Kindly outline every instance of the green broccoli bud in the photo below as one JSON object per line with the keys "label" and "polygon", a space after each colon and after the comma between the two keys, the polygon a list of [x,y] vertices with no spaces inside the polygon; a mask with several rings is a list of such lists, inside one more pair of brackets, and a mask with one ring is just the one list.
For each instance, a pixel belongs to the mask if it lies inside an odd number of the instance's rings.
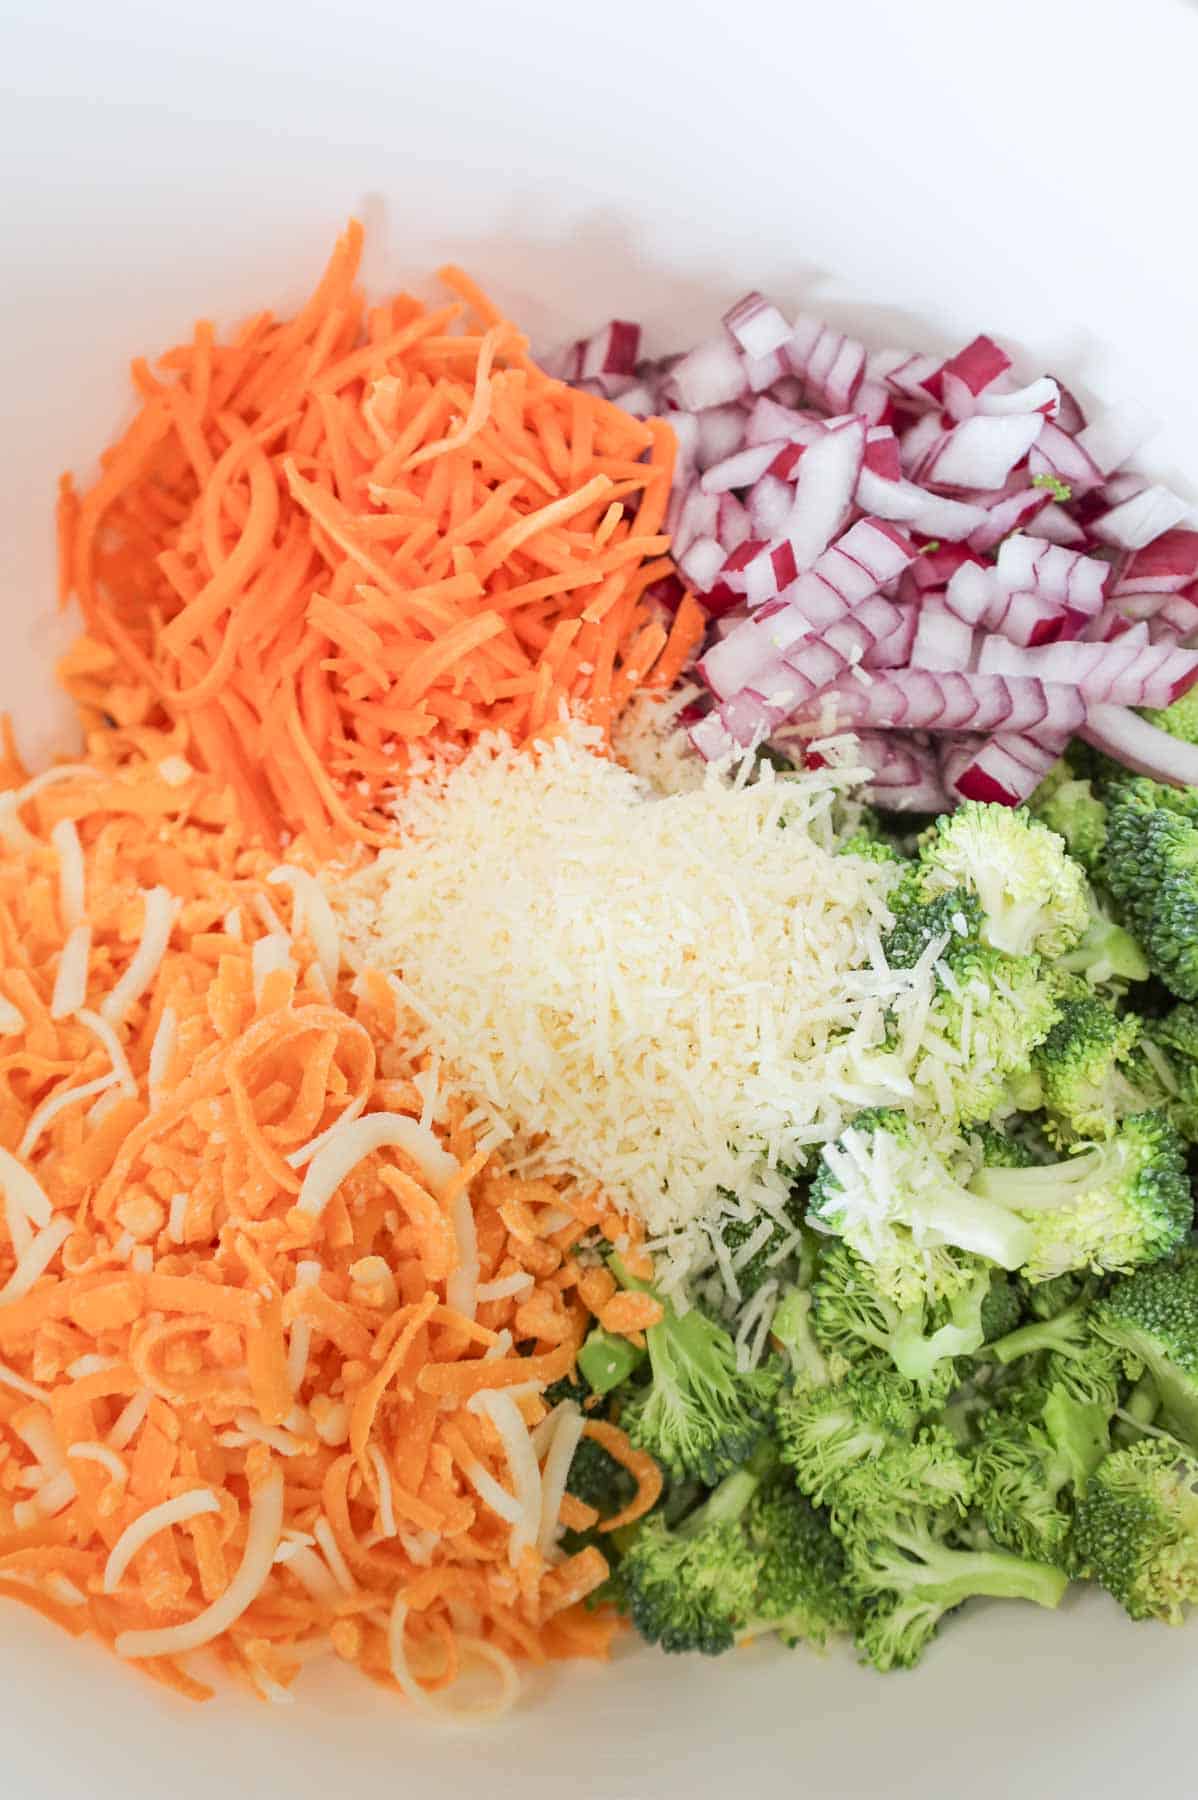
{"label": "green broccoli bud", "polygon": [[843,1552],[826,1519],[798,1490],[790,1476],[781,1473],[765,1483],[755,1495],[748,1510],[745,1527],[750,1543],[760,1558],[749,1633],[772,1632],[790,1647],[802,1641],[821,1649],[832,1636],[852,1628],[852,1608],[846,1592]]}
{"label": "green broccoli bud", "polygon": [[1116,1284],[1094,1307],[1094,1330],[1125,1357],[1129,1372],[1138,1375],[1142,1367],[1151,1376],[1160,1399],[1160,1416],[1167,1427],[1198,1451],[1198,1252],[1188,1251],[1171,1261],[1140,1270]]}
{"label": "green broccoli bud", "polygon": [[728,1476],[701,1507],[673,1529],[659,1515],[650,1515],[639,1527],[620,1565],[621,1586],[627,1607],[639,1635],[670,1653],[695,1652],[712,1656],[730,1649],[752,1613],[760,1560],[740,1522],[763,1477],[754,1469],[745,1467]]}
{"label": "green broccoli bud", "polygon": [[1097,1467],[1078,1510],[1074,1537],[1079,1561],[1120,1603],[1133,1619],[1153,1618],[1175,1625],[1182,1622],[1186,1607],[1198,1600],[1198,1459],[1171,1440],[1151,1437],[1112,1453]]}
{"label": "green broccoli bud", "polygon": [[1119,782],[1112,791],[1105,873],[1112,892],[1123,904],[1154,973],[1181,999],[1198,999],[1198,794],[1164,787],[1141,777]]}
{"label": "green broccoli bud", "polygon": [[[652,1381],[648,1387],[634,1394],[625,1405],[620,1421],[636,1445],[651,1454],[675,1479],[694,1474],[709,1487],[743,1463],[760,1437],[782,1376],[777,1363],[746,1372],[738,1369],[734,1342],[725,1328],[697,1307],[680,1315],[668,1299],[664,1299],[664,1319],[647,1329],[646,1338]],[[623,1286],[649,1292],[647,1285],[630,1277],[617,1256],[610,1266]]]}
{"label": "green broccoli bud", "polygon": [[1031,487],[1047,490],[1055,502],[1062,505],[1066,504],[1074,497],[1071,485],[1055,474],[1047,473],[1039,473],[1031,477]]}
{"label": "green broccoli bud", "polygon": [[1095,891],[1091,889],[1088,896],[1090,915],[1085,932],[1077,945],[1059,958],[1055,967],[1065,974],[1080,976],[1090,988],[1110,987],[1117,993],[1123,991],[1127,983],[1145,981],[1150,973],[1148,959],[1132,934],[1116,921]]}
{"label": "green broccoli bud", "polygon": [[775,1412],[781,1458],[793,1470],[800,1489],[817,1504],[824,1503],[854,1466],[876,1457],[891,1444],[912,1438],[924,1405],[915,1386],[890,1370],[871,1368],[851,1369],[839,1385],[782,1395]]}
{"label": "green broccoli bud", "polygon": [[973,1279],[974,1269],[953,1253],[962,1250],[1011,1270],[1020,1267],[1031,1255],[1035,1240],[1034,1229],[1006,1206],[962,1186],[924,1132],[894,1110],[862,1114],[836,1143],[825,1146],[809,1197],[809,1219],[819,1229],[842,1238],[870,1269],[877,1288],[902,1309],[959,1292]]}
{"label": "green broccoli bud", "polygon": [[1072,948],[1083,935],[1090,916],[1083,873],[1069,857],[1064,840],[1022,809],[968,801],[939,820],[932,838],[920,854],[919,877],[923,892],[929,898],[948,889],[966,887],[977,896],[983,911],[981,938],[994,949],[1017,957],[1038,954],[1051,959]]}
{"label": "green broccoli bud", "polygon": [[1065,1002],[1055,1024],[1035,1053],[1035,1066],[1040,1077],[1047,1135],[1056,1146],[1067,1146],[1080,1139],[1092,1141],[1109,1138],[1125,1115],[1147,1110],[1162,1099],[1159,1083],[1138,1086],[1131,1072],[1131,1059],[1140,1035],[1140,1023],[1134,1015],[1121,1016],[1100,999],[1093,997]]}
{"label": "green broccoli bud", "polygon": [[1050,1564],[1031,1561],[1003,1550],[979,1551],[949,1547],[934,1513],[922,1506],[893,1512],[892,1516],[865,1514],[845,1539],[850,1588],[862,1611],[856,1639],[861,1658],[881,1670],[916,1665],[945,1615],[972,1597],[1022,1598],[1055,1609],[1067,1588],[1067,1575]]}
{"label": "green broccoli bud", "polygon": [[981,1169],[970,1184],[970,1191],[985,1200],[1006,1205],[1028,1222],[1032,1238],[1021,1264],[1029,1280],[1044,1279],[1075,1269],[1118,1272],[1169,1255],[1186,1237],[1193,1217],[1193,1202],[1186,1172],[1182,1140],[1162,1112],[1129,1115],[1110,1139],[1061,1163],[1025,1169]]}
{"label": "green broccoli bud", "polygon": [[854,1364],[867,1352],[880,1351],[904,1377],[920,1385],[952,1383],[951,1360],[971,1354],[984,1343],[983,1309],[991,1291],[991,1266],[965,1258],[960,1262],[960,1286],[935,1305],[922,1300],[902,1309],[877,1288],[868,1267],[844,1243],[834,1242],[824,1249],[812,1292],[814,1333],[822,1349]]}

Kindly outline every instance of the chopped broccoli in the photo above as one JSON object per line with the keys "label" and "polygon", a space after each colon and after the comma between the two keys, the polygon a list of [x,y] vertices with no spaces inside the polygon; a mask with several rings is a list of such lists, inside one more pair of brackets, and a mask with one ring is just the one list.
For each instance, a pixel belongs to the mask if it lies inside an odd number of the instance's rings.
{"label": "chopped broccoli", "polygon": [[1074,947],[1085,931],[1089,916],[1084,875],[1068,854],[1064,840],[1022,809],[1013,810],[998,804],[965,801],[954,813],[942,816],[920,857],[919,882],[926,897],[963,886],[978,896],[983,912],[981,936],[992,948],[1019,957],[1036,953],[1051,959]]}
{"label": "chopped broccoli", "polygon": [[1198,999],[1198,795],[1192,802],[1184,791],[1166,788],[1141,777],[1118,782],[1112,790],[1105,872],[1111,890],[1126,908],[1128,919],[1143,946],[1152,970],[1180,999]]}
{"label": "chopped broccoli", "polygon": [[1047,473],[1039,473],[1032,476],[1031,487],[1046,489],[1054,501],[1062,505],[1067,504],[1074,497],[1071,485],[1055,474]]}
{"label": "chopped broccoli", "polygon": [[1151,1376],[1160,1398],[1160,1416],[1166,1426],[1198,1451],[1198,1252],[1190,1250],[1169,1262],[1143,1269],[1115,1284],[1094,1308],[1094,1329],[1127,1359],[1130,1373],[1138,1374],[1141,1367]]}
{"label": "chopped broccoli", "polygon": [[1059,1386],[1071,1399],[1085,1405],[1095,1404],[1109,1416],[1118,1403],[1122,1368],[1120,1353],[1096,1331],[1096,1317],[1088,1295],[1082,1294],[1056,1316],[1032,1320],[986,1346],[986,1356],[1001,1366],[1030,1365],[1038,1372],[1025,1379]]}
{"label": "chopped broccoli", "polygon": [[1198,1143],[1198,1006],[1184,1003],[1176,1006],[1162,1017],[1144,1021],[1135,1061],[1137,1075],[1145,1085],[1154,1078],[1160,1083],[1164,1098],[1160,1101],[1183,1136]]}
{"label": "chopped broccoli", "polygon": [[1166,1256],[1180,1245],[1191,1227],[1193,1208],[1182,1141],[1163,1111],[1129,1115],[1110,1139],[1061,1163],[1024,1169],[982,1169],[972,1180],[969,1190],[984,1200],[1008,1206],[1027,1221],[1033,1238],[1021,1262],[1028,1279],[1045,1279],[1072,1270],[1120,1271]]}
{"label": "chopped broccoli", "polygon": [[889,899],[894,922],[883,946],[890,967],[914,967],[931,944],[940,945],[935,993],[911,1076],[924,1110],[949,1116],[947,1121],[963,1128],[988,1118],[1001,1103],[1008,1083],[1026,1073],[1033,1050],[1053,1024],[1057,1009],[1053,984],[1038,957],[1007,955],[981,941],[982,918],[977,898],[964,888],[948,889],[928,897],[920,890],[920,876],[903,878]]}
{"label": "chopped broccoli", "polygon": [[1031,1166],[1036,1160],[1027,1145],[1019,1138],[990,1124],[980,1123],[971,1128],[968,1135],[970,1145],[977,1153],[985,1166],[1018,1168]]}
{"label": "chopped broccoli", "polygon": [[915,1507],[925,1508],[944,1531],[957,1526],[967,1513],[975,1496],[972,1469],[950,1430],[941,1424],[921,1427],[909,1441],[892,1441],[875,1456],[855,1463],[845,1469],[829,1488],[828,1501],[833,1528],[843,1537],[851,1535],[859,1518]]}
{"label": "chopped broccoli", "polygon": [[1063,838],[1070,854],[1093,876],[1097,871],[1105,844],[1107,832],[1106,806],[1094,790],[1094,784],[1089,778],[1078,773],[1071,756],[1067,755],[1053,766],[1032,795],[1029,804],[1031,812],[1047,827]]}
{"label": "chopped broccoli", "polygon": [[1022,1317],[1022,1297],[1018,1284],[999,1271],[994,1269],[991,1274],[990,1287],[983,1300],[981,1311],[981,1323],[983,1334],[983,1346],[987,1346],[994,1340],[999,1340],[1015,1330]]}
{"label": "chopped broccoli", "polygon": [[641,1524],[619,1567],[622,1591],[634,1625],[644,1639],[671,1653],[693,1651],[712,1656],[730,1649],[752,1612],[760,1561],[740,1522],[763,1477],[751,1466],[728,1475],[701,1506],[673,1529],[660,1516],[652,1515]]}
{"label": "chopped broccoli", "polygon": [[1198,1458],[1168,1439],[1151,1437],[1112,1453],[1097,1467],[1077,1512],[1075,1540],[1080,1562],[1123,1606],[1132,1619],[1155,1618],[1174,1625],[1182,1623],[1185,1607],[1198,1601]]}
{"label": "chopped broccoli", "polygon": [[794,1285],[784,1291],[771,1321],[771,1335],[789,1359],[792,1386],[803,1391],[824,1386],[842,1376],[848,1365],[842,1357],[825,1355],[812,1326],[813,1297],[811,1291]]}
{"label": "chopped broccoli", "polygon": [[793,1470],[800,1489],[817,1504],[824,1502],[855,1464],[874,1458],[892,1443],[911,1439],[918,1424],[923,1404],[916,1387],[891,1371],[871,1367],[851,1370],[839,1384],[808,1392],[783,1395],[777,1406],[777,1435],[782,1458]]}
{"label": "chopped broccoli", "polygon": [[1035,1054],[1035,1065],[1040,1077],[1046,1130],[1051,1142],[1061,1148],[1079,1140],[1107,1139],[1115,1132],[1121,1117],[1159,1105],[1164,1098],[1159,1081],[1138,1084],[1132,1073],[1149,1074],[1130,1061],[1140,1035],[1140,1022],[1134,1014],[1120,1015],[1098,997],[1065,1001],[1058,1019]]}
{"label": "chopped broccoli", "polygon": [[964,1283],[935,1305],[921,1300],[902,1309],[876,1287],[869,1268],[843,1242],[832,1242],[821,1255],[812,1292],[814,1332],[821,1348],[854,1364],[867,1352],[878,1351],[888,1358],[901,1375],[920,1385],[953,1383],[951,1358],[973,1354],[985,1340],[981,1314],[991,1289],[991,1266],[962,1258],[959,1270]]}
{"label": "chopped broccoli", "polygon": [[624,1383],[643,1360],[643,1353],[625,1337],[616,1335],[596,1326],[591,1330],[578,1353],[578,1369],[594,1394],[605,1396]]}
{"label": "chopped broccoli", "polygon": [[798,1490],[791,1476],[781,1471],[765,1482],[754,1496],[744,1522],[747,1535],[760,1560],[749,1632],[773,1632],[787,1645],[805,1642],[822,1648],[831,1636],[852,1628],[853,1612],[846,1590],[843,1549],[824,1518]]}
{"label": "chopped broccoli", "polygon": [[967,1251],[1009,1270],[1021,1267],[1034,1251],[1034,1228],[1004,1204],[967,1189],[956,1177],[928,1136],[903,1114],[889,1109],[861,1115],[836,1143],[825,1146],[809,1197],[809,1218],[817,1228],[841,1237],[869,1267],[880,1291],[903,1308],[962,1291],[974,1278],[974,1267],[953,1253]]}
{"label": "chopped broccoli", "polygon": [[[675,1477],[695,1475],[710,1487],[743,1462],[759,1439],[782,1375],[776,1363],[748,1371],[738,1370],[734,1343],[726,1329],[697,1307],[681,1314],[665,1299],[665,1317],[646,1332],[651,1384],[628,1399],[620,1420],[635,1444],[655,1457]],[[612,1259],[612,1268],[623,1285],[644,1291],[647,1286],[629,1276],[617,1257]]]}
{"label": "chopped broccoli", "polygon": [[1068,975],[1080,976],[1090,988],[1108,987],[1120,994],[1129,982],[1142,982],[1150,976],[1148,960],[1138,942],[1126,928],[1119,924],[1095,891],[1091,889],[1088,894],[1090,914],[1085,932],[1077,944],[1058,959],[1054,967]]}
{"label": "chopped broccoli", "polygon": [[841,855],[853,855],[865,860],[883,864],[901,865],[904,860],[892,843],[866,830],[859,830],[841,841],[837,846],[837,853]]}
{"label": "chopped broccoli", "polygon": [[862,1611],[856,1639],[861,1658],[881,1670],[916,1665],[945,1615],[973,1596],[1025,1599],[1055,1609],[1067,1588],[1067,1575],[1051,1564],[1030,1561],[1003,1550],[983,1551],[954,1548],[945,1539],[942,1519],[932,1506],[900,1503],[887,1511],[883,1489],[878,1508],[858,1515],[844,1535],[850,1588]]}
{"label": "chopped broccoli", "polygon": [[994,1541],[1007,1548],[1068,1569],[1074,1504],[1092,1473],[1110,1449],[1110,1426],[1116,1398],[1111,1392],[1106,1403],[1079,1400],[1057,1382],[1043,1388],[1034,1382],[1013,1392],[983,1420],[981,1439],[973,1460],[977,1504]]}
{"label": "chopped broccoli", "polygon": [[601,1517],[613,1517],[629,1503],[635,1490],[635,1483],[629,1473],[594,1439],[584,1436],[576,1447],[570,1466],[567,1481],[568,1491],[578,1499],[595,1508]]}

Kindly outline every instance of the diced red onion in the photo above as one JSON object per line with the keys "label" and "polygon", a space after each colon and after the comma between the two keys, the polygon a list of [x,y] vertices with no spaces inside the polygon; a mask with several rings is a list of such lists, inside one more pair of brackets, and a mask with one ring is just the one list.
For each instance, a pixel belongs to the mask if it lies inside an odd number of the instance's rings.
{"label": "diced red onion", "polygon": [[[754,536],[769,540],[775,539],[787,534],[794,504],[795,491],[791,484],[771,474],[765,474],[754,484],[749,493],[747,505]],[[777,592],[777,587],[768,591]]]}
{"label": "diced red onion", "polygon": [[1136,551],[1146,547],[1155,539],[1179,524],[1190,513],[1187,504],[1163,485],[1152,485],[1108,511],[1093,522],[1091,528],[1093,535],[1102,541],[1120,548]]}
{"label": "diced red onion", "polygon": [[1010,534],[1027,525],[1041,513],[1051,497],[1044,488],[1026,487],[1014,493],[1006,495],[987,510],[983,522],[968,535],[971,547],[980,552],[991,550]]}
{"label": "diced red onion", "polygon": [[1150,544],[1134,553],[1115,589],[1116,598],[1126,591],[1141,593],[1156,592],[1166,594],[1179,592],[1198,579],[1198,531],[1187,529],[1171,529],[1162,534]]}
{"label": "diced red onion", "polygon": [[1086,533],[1073,519],[1063,505],[1051,501],[1035,514],[1035,527],[1036,535],[1048,541],[1070,548],[1085,546],[1087,539]]}
{"label": "diced red onion", "polygon": [[732,403],[710,408],[695,414],[697,438],[695,453],[696,466],[702,471],[706,471],[741,449],[745,427],[745,412],[740,404]]}
{"label": "diced red onion", "polygon": [[934,406],[933,397],[928,393],[927,382],[937,374],[944,364],[937,358],[904,350],[883,350],[869,355],[867,359],[867,378],[885,387],[889,393],[916,404],[922,411]]}
{"label": "diced red onion", "polygon": [[725,547],[715,537],[697,537],[682,554],[677,556],[677,565],[688,583],[701,593],[713,587],[726,558]]}
{"label": "diced red onion", "polygon": [[731,336],[725,335],[700,344],[685,354],[672,369],[665,386],[681,410],[696,412],[738,400],[748,392],[748,383],[741,356]]}
{"label": "diced red onion", "polygon": [[941,596],[928,595],[921,604],[910,660],[910,667],[943,671],[968,669],[972,662],[974,633],[972,626],[948,608]]}
{"label": "diced red onion", "polygon": [[1096,613],[1102,604],[1111,574],[1109,563],[1051,544],[1035,535],[1020,533],[1007,538],[999,549],[995,569],[998,582],[1009,590],[1034,589],[1045,597],[1088,614]]}
{"label": "diced red onion", "polygon": [[1121,467],[1135,452],[1152,432],[1152,421],[1146,410],[1138,406],[1124,405],[1101,414],[1078,433],[1075,443],[1105,477]]}
{"label": "diced red onion", "polygon": [[1001,417],[974,416],[955,426],[941,445],[930,455],[920,473],[922,478],[945,486],[972,489],[995,489],[1002,486],[1014,466],[1026,456],[1038,437],[1045,422],[1042,413],[1032,413]]}
{"label": "diced red onion", "polygon": [[1143,644],[1132,631],[1115,642],[1085,644],[1076,642],[1023,648],[998,635],[985,637],[979,649],[978,668],[982,674],[1035,678],[1043,682],[1073,682],[1086,703],[1164,707],[1185,693],[1198,677],[1198,651],[1187,651],[1170,645]]}
{"label": "diced red onion", "polygon": [[1126,707],[1110,705],[1097,705],[1089,709],[1084,724],[1078,727],[1078,733],[1087,743],[1132,770],[1156,780],[1178,786],[1198,786],[1198,748],[1162,730]]}
{"label": "diced red onion", "polygon": [[725,314],[722,322],[746,358],[763,358],[785,346],[791,338],[791,328],[777,307],[766,301],[759,292],[753,291],[744,297]]}
{"label": "diced red onion", "polygon": [[793,547],[798,569],[810,567],[827,547],[844,520],[852,501],[862,468],[866,441],[866,421],[853,417],[835,430],[830,429],[806,448],[797,469],[797,483],[785,533]]}
{"label": "diced red onion", "polygon": [[673,531],[673,548],[676,559],[680,560],[697,539],[714,537],[718,529],[719,511],[718,496],[705,494],[697,487],[692,487],[683,499]]}
{"label": "diced red onion", "polygon": [[701,486],[706,493],[722,493],[751,487],[765,475],[783,446],[774,440],[760,445],[736,450],[706,468],[701,479]]}
{"label": "diced red onion", "polygon": [[864,374],[866,357],[864,346],[810,315],[801,314],[796,317],[787,351],[793,373],[801,380],[806,391],[834,413],[846,412],[852,405],[854,396]]}
{"label": "diced red onion", "polygon": [[1050,748],[1024,733],[997,733],[961,761],[955,769],[951,785],[961,798],[1017,806],[1027,799],[1052,767],[1064,747]]}
{"label": "diced red onion", "polygon": [[1033,678],[956,672],[944,673],[907,669],[872,678],[867,686],[855,677],[843,678],[795,716],[820,730],[854,728],[992,732],[1002,727],[1016,732],[1043,726],[1074,733],[1085,718],[1085,708],[1074,686],[1047,684]]}
{"label": "diced red onion", "polygon": [[891,633],[878,639],[873,648],[862,658],[862,666],[868,670],[874,670],[906,667],[909,662],[917,628],[919,608],[915,603],[892,603],[897,622]]}
{"label": "diced red onion", "polygon": [[1045,421],[1035,444],[1028,454],[1028,467],[1031,477],[1052,477],[1067,484],[1075,501],[1103,483],[1104,472],[1082,446],[1079,440],[1072,437],[1051,421]]}
{"label": "diced red onion", "polygon": [[[989,336],[979,335],[920,383],[935,400],[944,400],[947,382],[955,383],[972,401],[1011,367],[1011,358]],[[969,416],[955,413],[957,417]]]}
{"label": "diced red onion", "polygon": [[1042,376],[1021,387],[1008,389],[996,388],[987,391],[978,398],[978,410],[984,414],[997,416],[1039,412],[1047,418],[1055,418],[1059,410],[1060,392],[1056,382],[1050,377]]}

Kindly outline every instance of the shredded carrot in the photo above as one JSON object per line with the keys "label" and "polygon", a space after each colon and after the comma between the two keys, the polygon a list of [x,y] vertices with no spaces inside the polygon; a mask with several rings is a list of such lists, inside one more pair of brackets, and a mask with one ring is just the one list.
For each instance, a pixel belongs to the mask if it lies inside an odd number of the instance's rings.
{"label": "shredded carrot", "polygon": [[[454,1170],[433,1188],[400,1149],[371,1150],[314,1216],[296,1206],[317,1143],[365,1108],[420,1114],[427,1061],[418,1026],[383,979],[338,968],[331,990],[318,943],[219,776],[195,770],[187,724],[165,730],[126,686],[124,703],[102,685],[88,691],[118,722],[91,731],[87,765],[19,801],[16,816],[28,837],[0,859],[0,995],[24,1020],[0,1060],[0,1145],[18,1147],[46,1099],[112,1073],[115,1044],[121,1081],[93,1102],[54,1110],[22,1162],[50,1205],[49,1227],[0,1207],[0,1287],[47,1228],[53,1250],[26,1292],[0,1305],[2,1362],[27,1391],[0,1390],[0,1592],[78,1636],[92,1634],[179,1695],[202,1700],[213,1690],[176,1660],[175,1646],[252,1569],[241,1613],[212,1643],[220,1663],[261,1692],[289,1686],[313,1648],[327,1646],[379,1680],[393,1677],[380,1616],[407,1595],[407,1664],[427,1690],[451,1686],[472,1637],[523,1661],[608,1654],[615,1623],[579,1605],[607,1577],[607,1559],[593,1546],[562,1562],[529,1546],[511,1567],[510,1470],[504,1439],[473,1397],[510,1389],[527,1428],[546,1416],[543,1389],[570,1371],[591,1318],[630,1299],[565,1254],[583,1230],[640,1232],[597,1194],[580,1201],[567,1181],[506,1176],[473,1143],[464,1102],[454,1098],[436,1131]],[[60,819],[75,821],[91,937],[86,1001],[94,1015],[134,962],[148,909],[139,892],[163,885],[179,904],[164,951],[108,1039],[75,1014],[54,1018],[50,1004],[68,927],[58,905]],[[566,1495],[560,1525],[606,1531],[648,1509],[661,1477],[613,1425],[586,1425],[636,1477],[637,1497],[614,1521]],[[528,1270],[532,1284],[474,1311],[449,1284],[461,1273],[453,1218],[464,1195],[474,1217],[479,1284]],[[255,983],[256,945],[283,933],[290,965]],[[253,502],[231,475],[212,504],[219,518],[249,516]],[[207,377],[195,370],[201,335],[187,365],[215,396],[230,369],[228,350],[211,344]],[[111,653],[92,646],[72,654],[79,683],[113,672]],[[27,1496],[53,1492],[52,1468],[66,1465],[74,1483],[51,1518]],[[0,780],[17,789],[28,778],[6,734]],[[320,851],[304,836],[288,852],[295,869],[315,871]],[[271,1503],[284,1541],[258,1541]],[[283,355],[271,380],[296,383]],[[347,425],[341,459],[361,454]],[[203,609],[192,645],[212,635]],[[330,341],[352,354],[348,330]]]}
{"label": "shredded carrot", "polygon": [[[62,596],[78,595],[89,636],[63,668],[65,683],[91,719],[180,728],[182,755],[232,788],[246,828],[272,842],[298,829],[323,856],[345,838],[375,844],[386,834],[385,796],[421,736],[466,738],[500,725],[520,740],[553,727],[563,706],[585,708],[605,728],[638,686],[668,686],[698,644],[703,614],[688,597],[668,630],[641,597],[663,567],[663,525],[676,451],[672,430],[548,378],[528,357],[526,341],[459,269],[441,271],[459,303],[429,312],[408,297],[366,313],[356,286],[363,231],[351,222],[311,298],[290,321],[261,316],[232,341],[218,342],[209,326],[134,375],[141,408],[87,490],[62,477],[58,514]],[[592,655],[581,624],[603,618],[603,637]],[[403,322],[376,337],[380,317]]]}
{"label": "shredded carrot", "polygon": [[592,1438],[632,1475],[637,1484],[637,1490],[629,1504],[618,1513],[604,1520],[599,1528],[605,1532],[613,1531],[644,1516],[660,1497],[664,1484],[662,1472],[652,1457],[633,1447],[626,1433],[609,1421],[588,1419],[583,1434]]}

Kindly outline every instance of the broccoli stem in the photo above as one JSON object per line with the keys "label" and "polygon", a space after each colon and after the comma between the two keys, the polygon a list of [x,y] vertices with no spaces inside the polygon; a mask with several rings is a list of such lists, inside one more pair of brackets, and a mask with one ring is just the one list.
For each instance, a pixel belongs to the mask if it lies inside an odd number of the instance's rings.
{"label": "broccoli stem", "polygon": [[[939,1550],[928,1566],[929,1582],[918,1582],[919,1590],[929,1597],[933,1590],[937,1599],[951,1608],[972,1597],[1023,1599],[1049,1609],[1057,1608],[1067,1588],[1069,1578],[1062,1570],[999,1551]],[[943,1571],[943,1579],[936,1579],[937,1571]]]}
{"label": "broccoli stem", "polygon": [[1044,1352],[1054,1352],[1067,1356],[1076,1355],[1082,1347],[1084,1339],[1084,1303],[1077,1302],[1052,1319],[1031,1322],[986,1345],[987,1357],[1007,1365],[1024,1357]]}

